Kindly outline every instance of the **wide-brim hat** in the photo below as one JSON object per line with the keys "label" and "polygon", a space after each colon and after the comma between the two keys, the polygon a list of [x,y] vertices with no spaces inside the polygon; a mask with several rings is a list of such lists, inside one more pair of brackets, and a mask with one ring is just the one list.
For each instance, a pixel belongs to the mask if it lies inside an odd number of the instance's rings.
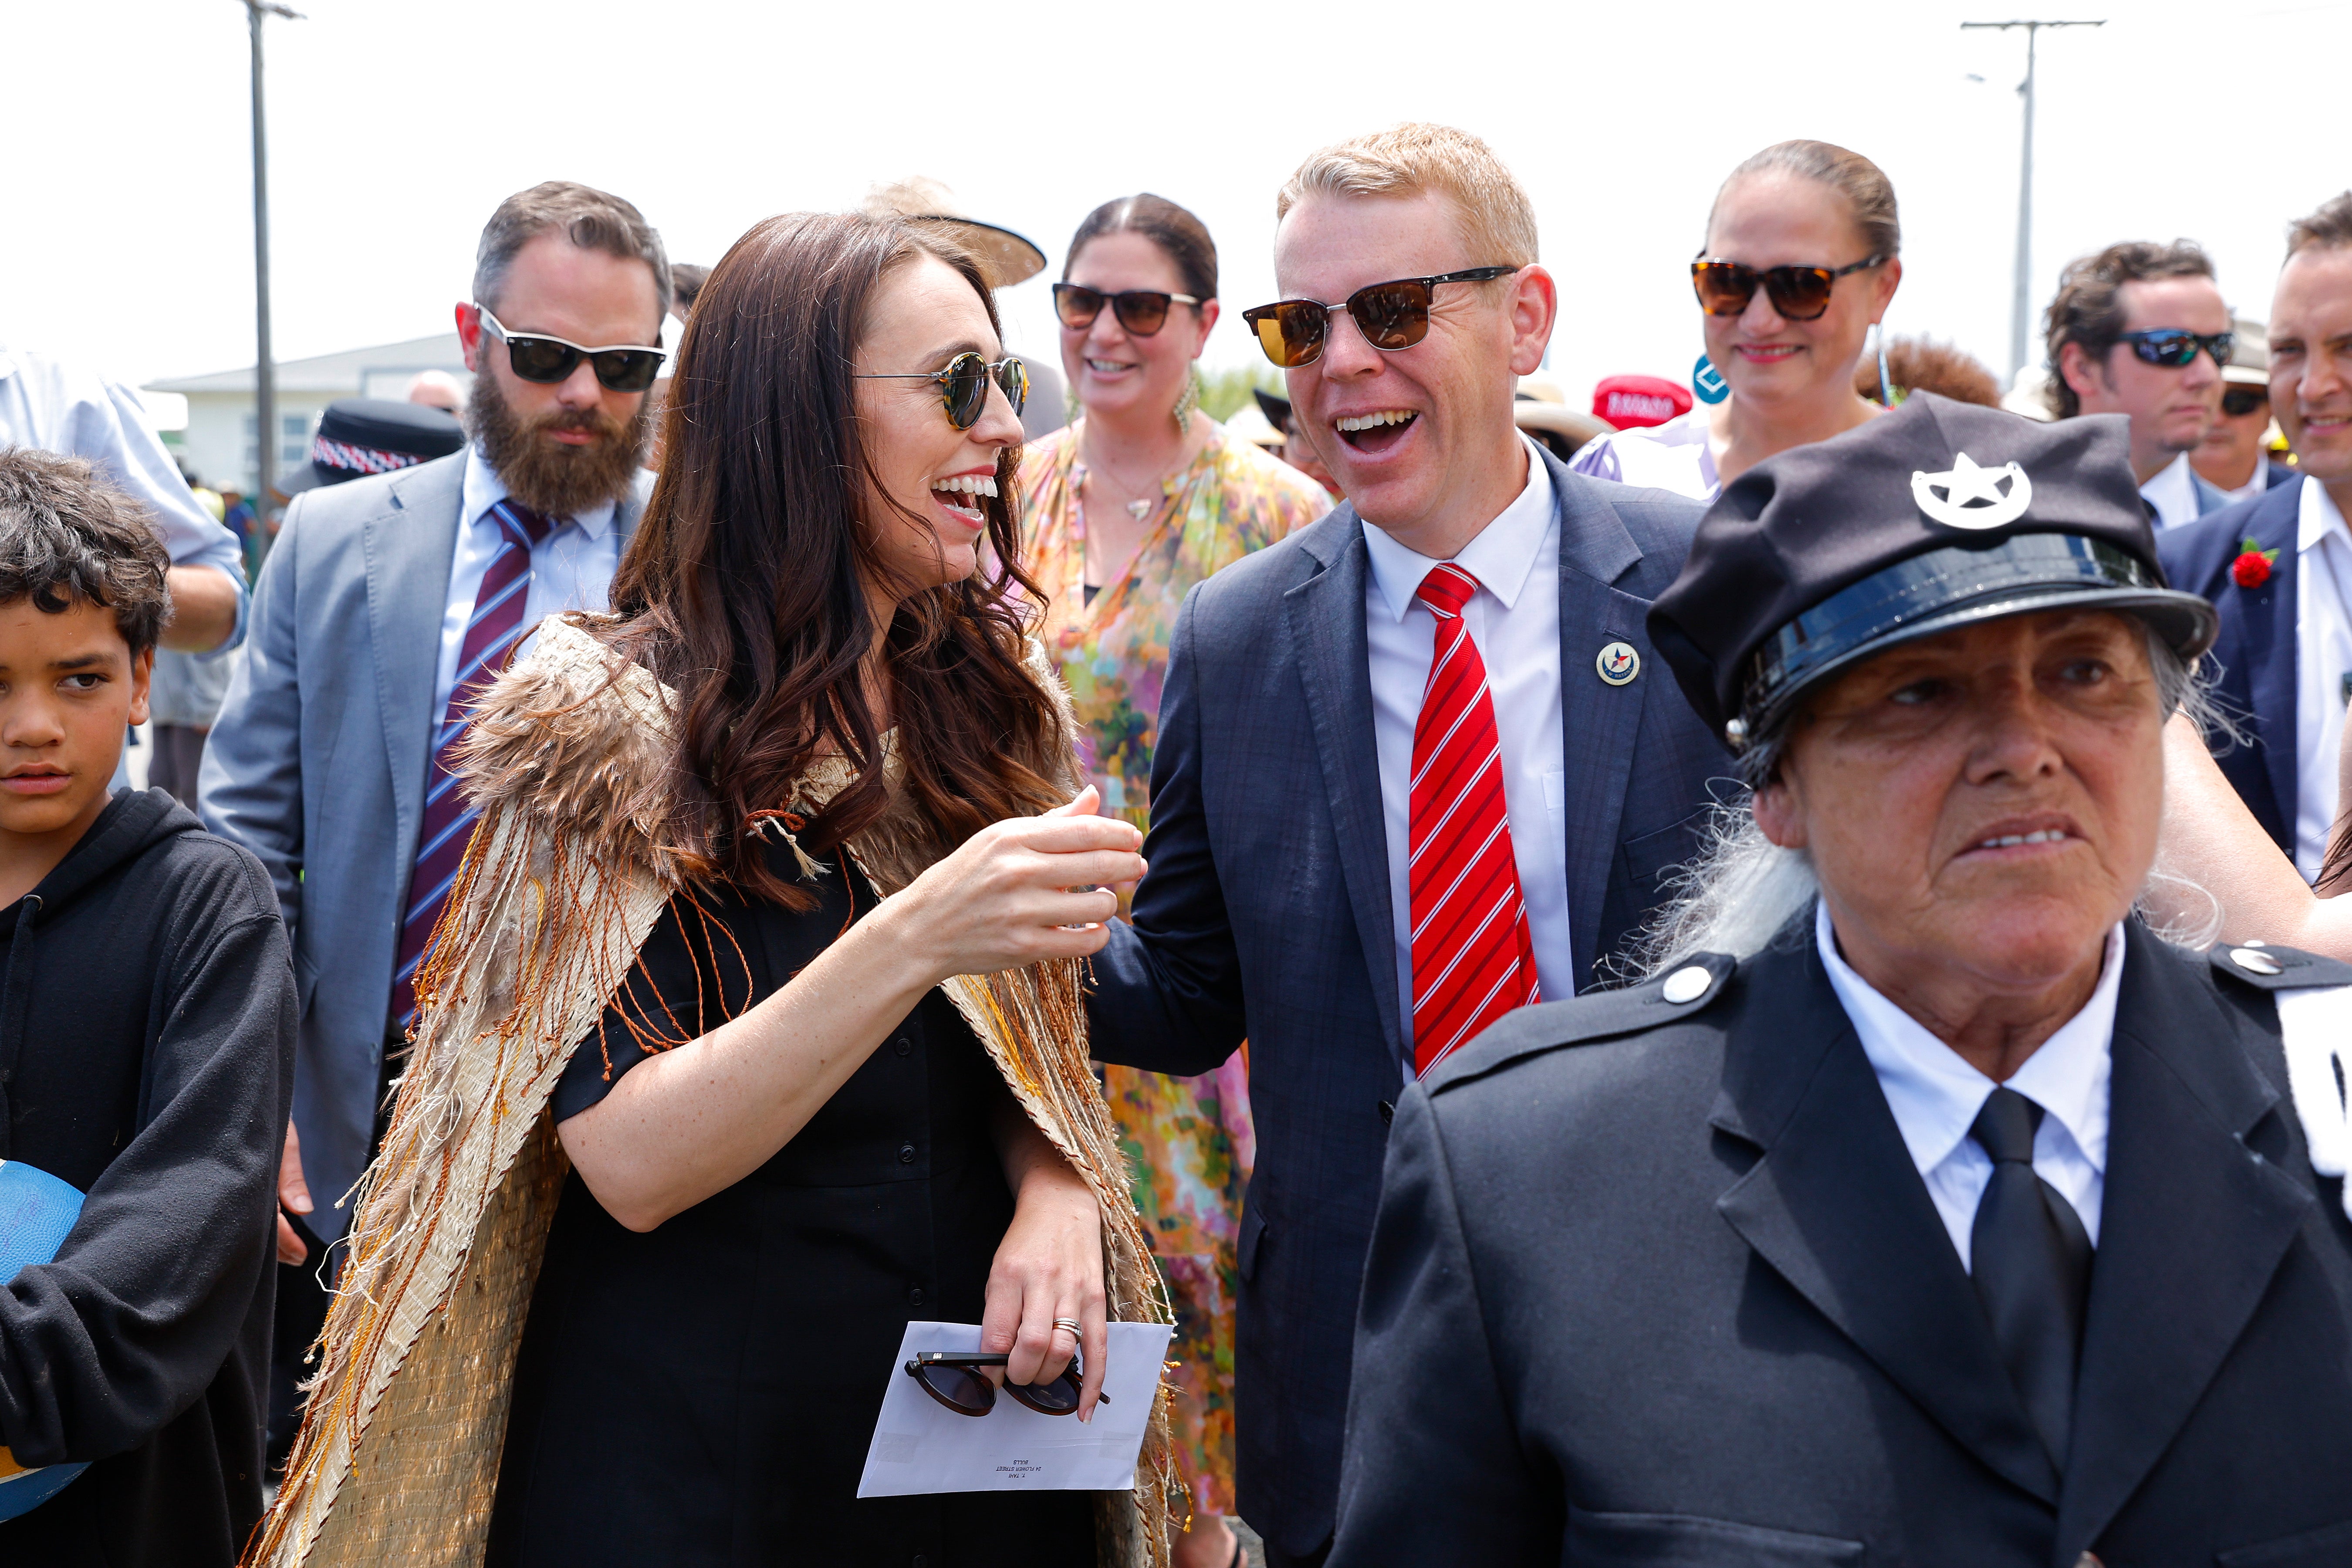
{"label": "wide-brim hat", "polygon": [[1521,430],[1548,431],[1561,436],[1574,447],[1580,447],[1598,437],[1614,432],[1616,427],[1604,419],[1566,405],[1538,400],[1521,393],[1513,403],[1514,424]]}
{"label": "wide-brim hat", "polygon": [[1277,430],[1287,431],[1292,416],[1293,406],[1289,399],[1280,395],[1259,388],[1253,388],[1253,395],[1258,407],[1271,425]]}
{"label": "wide-brim hat", "polygon": [[388,400],[353,397],[334,401],[324,410],[306,462],[281,474],[274,488],[288,497],[307,489],[392,471],[456,453],[467,440],[462,424],[447,412],[432,406]]}
{"label": "wide-brim hat", "polygon": [[939,226],[951,240],[976,257],[992,289],[1010,288],[1044,271],[1047,258],[1039,247],[1014,230],[971,217],[961,211],[952,192],[941,183],[925,176],[911,177],[875,186],[860,208],[869,216],[895,217],[912,224]]}
{"label": "wide-brim hat", "polygon": [[1833,676],[1899,644],[1993,618],[2074,607],[2135,614],[2186,660],[2212,645],[2219,616],[2205,598],[2169,588],[2129,462],[2128,420],[2104,415],[2048,423],[1916,392],[1897,408],[1843,435],[1774,455],[1731,482],[1703,518],[1680,576],[1653,605],[1647,629],[1696,710],[1735,750],[1774,734],[1805,695]]}

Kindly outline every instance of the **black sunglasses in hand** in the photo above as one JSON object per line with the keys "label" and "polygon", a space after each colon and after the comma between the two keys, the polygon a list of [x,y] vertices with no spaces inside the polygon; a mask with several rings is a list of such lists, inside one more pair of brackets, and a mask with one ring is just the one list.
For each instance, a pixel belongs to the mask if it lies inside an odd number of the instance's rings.
{"label": "black sunglasses in hand", "polygon": [[2234,347],[2234,331],[2201,335],[2180,329],[2155,329],[2122,333],[2116,341],[2129,345],[2137,358],[2148,364],[2179,369],[2192,364],[2200,351],[2210,353],[2217,366],[2227,368]]}
{"label": "black sunglasses in hand", "polygon": [[1024,363],[1012,355],[991,364],[978,352],[967,351],[955,355],[942,370],[928,373],[877,373],[855,374],[854,379],[919,379],[933,381],[940,386],[943,405],[950,425],[958,430],[970,430],[983,415],[988,389],[992,381],[1004,393],[1016,417],[1024,411],[1030,384]]}
{"label": "black sunglasses in hand", "polygon": [[1065,327],[1078,331],[1091,327],[1107,303],[1121,327],[1134,336],[1152,336],[1164,325],[1171,302],[1198,306],[1201,300],[1188,294],[1147,290],[1133,290],[1108,293],[1082,285],[1058,281],[1052,288],[1058,320]]}
{"label": "black sunglasses in hand", "polygon": [[1728,318],[1745,313],[1760,286],[1776,313],[1789,321],[1813,321],[1826,312],[1836,279],[1879,266],[1892,258],[1883,252],[1841,268],[1791,265],[1759,269],[1738,262],[1700,259],[1690,264],[1695,291],[1705,313]]}
{"label": "black sunglasses in hand", "polygon": [[570,378],[584,357],[592,363],[598,382],[608,390],[628,393],[645,392],[651,386],[668,353],[662,347],[646,345],[617,345],[593,349],[546,334],[513,332],[505,327],[486,306],[475,305],[482,325],[507,346],[509,363],[518,378],[536,384],[559,384]]}
{"label": "black sunglasses in hand", "polygon": [[[936,1401],[956,1414],[974,1418],[984,1416],[993,1408],[996,1386],[974,1368],[1008,1365],[1009,1356],[1004,1353],[921,1352],[902,1369]],[[1023,1405],[1040,1414],[1054,1416],[1075,1415],[1081,1396],[1082,1367],[1076,1357],[1061,1375],[1045,1384],[1026,1385],[1006,1382],[1003,1390]],[[1097,1404],[1109,1404],[1108,1394],[1097,1392]]]}
{"label": "black sunglasses in hand", "polygon": [[1307,300],[1286,300],[1244,311],[1244,320],[1250,325],[1268,359],[1281,368],[1299,368],[1318,362],[1327,345],[1330,314],[1344,309],[1373,348],[1396,353],[1420,342],[1427,336],[1434,289],[1439,284],[1487,281],[1520,271],[1516,266],[1489,266],[1437,275],[1370,284],[1352,293],[1342,305]]}

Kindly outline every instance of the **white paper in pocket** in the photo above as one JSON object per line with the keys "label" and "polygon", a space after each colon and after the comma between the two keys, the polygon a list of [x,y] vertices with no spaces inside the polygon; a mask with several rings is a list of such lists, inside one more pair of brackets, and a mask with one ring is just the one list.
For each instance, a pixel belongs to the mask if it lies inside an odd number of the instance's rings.
{"label": "white paper in pocket", "polygon": [[1108,1352],[1103,1392],[1108,1397],[1088,1422],[1034,1413],[1001,1391],[989,1415],[976,1418],[951,1413],[932,1398],[902,1369],[919,1352],[977,1352],[980,1325],[909,1322],[897,1357],[887,1372],[888,1383],[857,1494],[864,1497],[990,1490],[1129,1490],[1172,1330],[1170,1325],[1113,1322],[1108,1326]]}

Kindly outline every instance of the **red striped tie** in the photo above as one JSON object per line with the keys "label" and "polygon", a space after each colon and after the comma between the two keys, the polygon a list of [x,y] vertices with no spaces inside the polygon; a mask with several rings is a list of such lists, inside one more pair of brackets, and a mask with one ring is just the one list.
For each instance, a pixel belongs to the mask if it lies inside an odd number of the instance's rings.
{"label": "red striped tie", "polygon": [[551,531],[551,521],[509,500],[495,503],[488,515],[501,529],[500,547],[485,570],[463,642],[446,714],[435,730],[418,849],[400,937],[391,1011],[404,1028],[415,1013],[415,977],[468,843],[478,814],[466,800],[450,768],[455,744],[464,734],[474,701],[503,669],[520,635],[531,582],[532,547]]}
{"label": "red striped tie", "polygon": [[1480,585],[1472,574],[1448,563],[1429,571],[1415,593],[1437,621],[1432,665],[1415,728],[1410,792],[1410,903],[1415,1069],[1422,1075],[1505,1013],[1540,999],[1531,936],[1516,868],[1500,762],[1499,742],[1485,665],[1460,612]]}

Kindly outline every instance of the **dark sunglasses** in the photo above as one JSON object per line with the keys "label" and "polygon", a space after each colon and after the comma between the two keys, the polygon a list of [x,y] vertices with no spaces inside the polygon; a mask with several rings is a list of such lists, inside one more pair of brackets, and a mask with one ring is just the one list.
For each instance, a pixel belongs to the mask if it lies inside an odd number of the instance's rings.
{"label": "dark sunglasses", "polygon": [[1738,262],[1696,260],[1690,265],[1695,291],[1705,313],[1717,316],[1738,316],[1748,309],[1760,285],[1777,313],[1787,321],[1812,321],[1826,313],[1835,279],[1881,265],[1892,258],[1883,252],[1841,268],[1782,266],[1759,270]]}
{"label": "dark sunglasses", "polygon": [[1421,342],[1427,334],[1434,287],[1444,283],[1486,281],[1515,274],[1517,267],[1490,266],[1433,276],[1393,280],[1370,285],[1350,295],[1342,306],[1306,300],[1286,300],[1243,312],[1268,359],[1284,369],[1305,367],[1319,359],[1326,346],[1331,312],[1344,309],[1375,349],[1394,353]]}
{"label": "dark sunglasses", "polygon": [[1091,327],[1108,302],[1120,326],[1132,334],[1143,337],[1156,334],[1164,325],[1171,302],[1198,306],[1201,300],[1191,295],[1146,290],[1129,290],[1108,294],[1082,285],[1058,281],[1052,288],[1057,317],[1065,328],[1082,330]]}
{"label": "dark sunglasses", "polygon": [[510,366],[520,380],[541,384],[561,384],[572,374],[583,357],[591,362],[599,383],[610,391],[640,393],[649,389],[668,354],[658,346],[632,345],[589,348],[550,335],[509,332],[485,306],[476,305],[482,324],[507,346]]}
{"label": "dark sunglasses", "polygon": [[2137,358],[2148,364],[2179,369],[2192,364],[2200,350],[2211,353],[2217,366],[2227,367],[2233,349],[2234,334],[2231,331],[2212,334],[2198,334],[2179,329],[2155,329],[2121,334],[2116,341],[2129,345]]}
{"label": "dark sunglasses", "polygon": [[[903,1370],[936,1401],[956,1414],[972,1417],[985,1416],[993,1407],[997,1386],[973,1368],[1007,1365],[1007,1353],[923,1352],[906,1363]],[[1042,1415],[1055,1416],[1076,1414],[1080,1400],[1082,1371],[1076,1358],[1061,1375],[1044,1384],[1024,1385],[1007,1382],[1003,1390],[1021,1405]],[[1097,1393],[1097,1404],[1108,1404],[1108,1395]]]}
{"label": "dark sunglasses", "polygon": [[2242,384],[2225,388],[2220,404],[2223,414],[2231,417],[2242,417],[2265,408],[2269,401],[2268,390]]}
{"label": "dark sunglasses", "polygon": [[940,384],[947,416],[954,429],[968,430],[976,424],[984,411],[988,389],[992,381],[1004,393],[1016,417],[1024,410],[1030,381],[1024,362],[1012,355],[991,364],[977,352],[967,351],[956,355],[943,370],[931,373],[878,373],[855,375],[855,379],[926,379]]}

